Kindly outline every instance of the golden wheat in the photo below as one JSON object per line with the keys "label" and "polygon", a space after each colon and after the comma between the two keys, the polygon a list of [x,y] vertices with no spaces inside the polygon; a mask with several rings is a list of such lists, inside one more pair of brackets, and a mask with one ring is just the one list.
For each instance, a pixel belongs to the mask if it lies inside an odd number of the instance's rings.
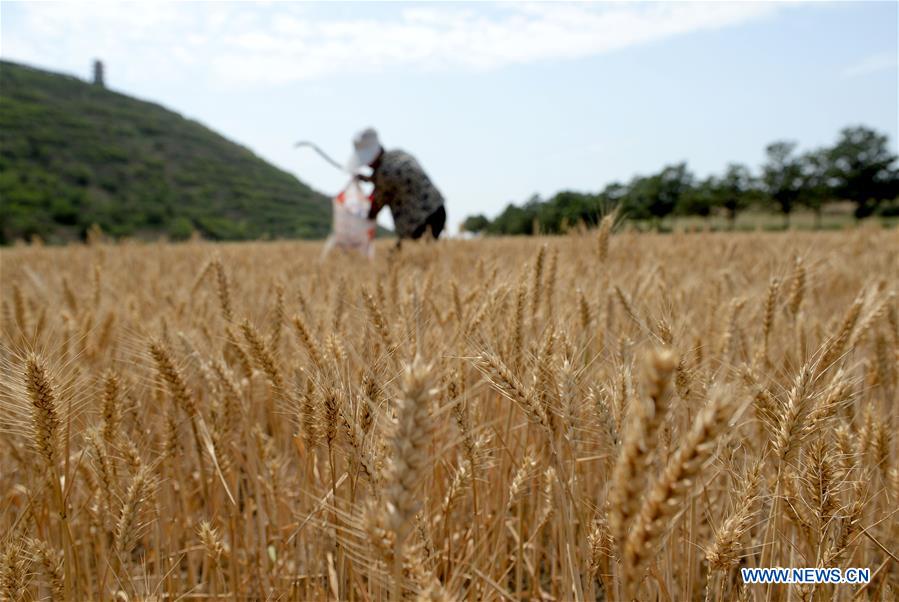
{"label": "golden wheat", "polygon": [[[0,250],[3,286],[0,352],[0,595],[11,600],[641,600],[894,600],[899,587],[899,453],[897,258],[897,232],[867,228],[834,233],[646,234],[614,231],[615,216],[607,216],[596,231],[533,239],[492,239],[411,245],[373,262],[336,254],[319,263],[319,244],[294,242],[83,245],[65,248],[21,247]],[[741,567],[870,567],[870,584],[743,585]]]}

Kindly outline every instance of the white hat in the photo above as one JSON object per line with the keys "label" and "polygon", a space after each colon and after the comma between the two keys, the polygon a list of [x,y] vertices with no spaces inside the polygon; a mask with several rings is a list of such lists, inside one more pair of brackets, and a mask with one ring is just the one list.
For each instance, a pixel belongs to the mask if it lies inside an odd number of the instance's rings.
{"label": "white hat", "polygon": [[353,141],[354,151],[347,163],[347,171],[355,173],[362,167],[367,166],[378,156],[382,149],[377,133],[373,128],[367,128],[356,135]]}

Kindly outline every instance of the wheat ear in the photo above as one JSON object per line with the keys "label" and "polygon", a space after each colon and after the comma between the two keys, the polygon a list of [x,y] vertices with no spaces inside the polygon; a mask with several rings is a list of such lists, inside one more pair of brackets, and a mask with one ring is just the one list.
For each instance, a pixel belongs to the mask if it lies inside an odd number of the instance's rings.
{"label": "wheat ear", "polygon": [[650,557],[672,518],[698,485],[698,477],[703,467],[714,453],[718,437],[728,424],[731,406],[727,401],[724,391],[714,393],[711,402],[697,415],[692,427],[662,473],[648,490],[648,494],[625,545],[622,566],[622,578],[628,597],[636,591]]}
{"label": "wheat ear", "polygon": [[41,457],[47,469],[55,473],[59,449],[59,429],[60,423],[57,406],[56,396],[48,375],[45,363],[37,356],[32,354],[27,358],[26,375],[26,385],[31,401],[32,406],[31,410],[33,442],[34,447]]}
{"label": "wheat ear", "polygon": [[647,410],[643,404],[638,406],[638,412],[632,417],[625,433],[621,449],[614,467],[608,500],[611,533],[622,550],[629,527],[637,513],[640,496],[645,485],[651,450],[656,444],[656,437],[663,423],[670,403],[672,375],[677,365],[676,356],[669,350],[661,349],[654,351],[649,360],[648,392],[651,404]]}

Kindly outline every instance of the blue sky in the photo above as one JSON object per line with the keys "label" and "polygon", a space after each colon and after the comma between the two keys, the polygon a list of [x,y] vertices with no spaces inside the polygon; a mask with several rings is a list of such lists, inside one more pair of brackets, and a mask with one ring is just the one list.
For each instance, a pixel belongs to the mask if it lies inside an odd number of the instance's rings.
{"label": "blue sky", "polygon": [[416,155],[445,195],[452,228],[472,213],[497,214],[509,203],[566,189],[597,191],[609,182],[655,171],[669,163],[685,160],[700,177],[721,170],[731,160],[757,167],[764,159],[764,145],[778,139],[796,140],[804,150],[831,143],[842,126],[861,123],[887,133],[897,149],[899,2],[517,4],[455,3],[1,3],[0,57],[88,78],[93,57],[105,60],[109,88],[158,103],[205,124],[328,194],[337,192],[346,178],[309,151],[291,148],[296,139],[311,139],[342,160],[349,152],[352,133],[369,125],[377,127],[387,148],[401,147]]}

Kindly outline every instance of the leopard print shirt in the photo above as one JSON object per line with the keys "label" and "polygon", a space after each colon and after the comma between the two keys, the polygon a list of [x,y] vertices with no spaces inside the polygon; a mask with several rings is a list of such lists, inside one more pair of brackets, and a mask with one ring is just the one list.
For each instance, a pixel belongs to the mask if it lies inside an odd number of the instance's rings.
{"label": "leopard print shirt", "polygon": [[384,153],[378,166],[372,175],[372,181],[374,185],[373,202],[377,207],[389,206],[393,217],[396,233],[401,238],[408,238],[415,229],[424,223],[430,215],[444,204],[443,197],[413,156],[401,150],[391,150]]}

